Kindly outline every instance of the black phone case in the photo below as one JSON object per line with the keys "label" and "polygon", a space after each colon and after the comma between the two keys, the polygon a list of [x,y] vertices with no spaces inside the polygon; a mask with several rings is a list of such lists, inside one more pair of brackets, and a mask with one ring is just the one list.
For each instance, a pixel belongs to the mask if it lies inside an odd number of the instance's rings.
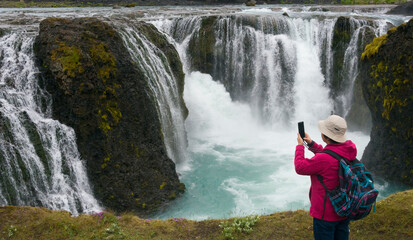
{"label": "black phone case", "polygon": [[304,122],[298,122],[298,127],[299,133],[302,139],[303,138],[305,137],[304,125]]}

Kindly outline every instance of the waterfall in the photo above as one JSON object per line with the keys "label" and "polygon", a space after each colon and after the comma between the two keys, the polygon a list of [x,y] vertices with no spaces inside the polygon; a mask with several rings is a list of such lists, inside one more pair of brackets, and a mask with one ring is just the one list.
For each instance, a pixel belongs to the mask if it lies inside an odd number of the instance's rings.
{"label": "waterfall", "polygon": [[[342,63],[335,63],[343,66],[342,72],[337,75],[342,76],[345,87],[339,90],[337,98],[331,99],[329,86],[333,80],[334,52],[332,48],[332,43],[337,17],[318,17],[310,18],[296,17],[292,18],[275,15],[231,15],[229,16],[217,16],[191,17],[151,21],[156,26],[173,38],[176,43],[177,48],[185,48],[180,51],[187,73],[198,70],[210,74],[214,80],[223,83],[233,100],[248,103],[256,116],[263,124],[275,127],[289,126],[297,120],[305,118],[310,121],[315,121],[326,116],[336,109],[336,113],[346,116],[353,103],[354,84],[358,71],[357,65],[363,48],[371,39],[365,39],[365,31],[373,31],[375,36],[385,33],[389,26],[388,20],[367,20],[350,17],[351,29],[350,42],[343,51],[345,55]],[[192,49],[188,42],[209,38],[208,34],[213,34],[213,59],[194,59],[194,53],[205,50],[199,49]],[[199,65],[199,60],[203,66],[213,65],[210,69],[206,68],[198,69],[194,64]],[[204,30],[208,28],[213,28],[213,33]],[[210,26],[203,26],[211,21]],[[210,44],[204,40],[203,44]]]}
{"label": "waterfall", "polygon": [[[365,20],[359,20],[354,18],[350,18],[352,36],[347,48],[345,52],[343,66],[343,81],[348,83],[348,87],[339,98],[339,100],[342,104],[343,116],[347,116],[351,108],[354,101],[354,91],[355,83],[358,73],[358,67],[361,54],[364,50],[364,46],[371,42],[371,37],[377,37],[386,33],[389,26],[386,20],[376,20],[372,22],[369,22]],[[375,34],[368,39],[369,32]]]}
{"label": "waterfall", "polygon": [[21,29],[12,31],[0,38],[1,67],[0,72],[0,162],[1,175],[0,188],[0,205],[20,205],[41,206],[53,209],[66,210],[75,215],[81,213],[96,212],[101,210],[97,200],[93,197],[86,173],[85,165],[78,152],[74,130],[52,119],[50,115],[51,99],[39,86],[38,70],[34,63],[33,49],[34,34]]}
{"label": "waterfall", "polygon": [[164,141],[168,155],[175,163],[184,162],[187,160],[187,142],[184,121],[183,107],[180,103],[179,91],[178,84],[165,55],[138,30],[132,23],[124,24],[119,23],[117,28],[123,38],[125,44],[128,48],[133,60],[137,63],[138,67],[144,72],[145,76],[148,81],[150,88],[156,97],[157,109],[160,117]]}
{"label": "waterfall", "polygon": [[160,30],[160,31],[165,33],[169,40],[174,45],[178,52],[180,56],[183,65],[183,69],[185,73],[189,73],[191,68],[189,59],[190,53],[187,54],[189,42],[194,34],[200,29],[202,18],[203,17],[195,16],[194,17],[178,18],[172,20],[168,19],[153,21],[148,22],[152,24]]}
{"label": "waterfall", "polygon": [[[284,17],[272,16],[223,16],[217,18],[213,24],[215,41],[214,48],[211,74],[214,80],[222,82],[234,101],[239,101],[248,103],[258,120],[265,124],[275,127],[289,125],[297,119],[303,117],[301,113],[309,109],[314,115],[310,117],[315,121],[319,116],[324,116],[332,110],[331,103],[328,97],[328,90],[324,85],[325,79],[321,71],[320,59],[323,54],[327,66],[331,65],[331,51],[324,51],[331,45],[332,31],[334,24],[334,19],[326,19],[322,21],[314,19],[292,19]],[[205,37],[197,32],[202,28],[201,22],[209,18],[205,17],[195,23],[188,18],[181,18],[154,24],[159,28],[173,37],[180,47],[187,48],[180,52],[189,73],[191,69],[196,70],[191,67],[191,55],[197,49],[191,49],[187,42],[197,38]],[[312,75],[308,75],[307,68],[313,69]],[[307,90],[310,94],[303,94],[302,90]],[[314,97],[320,105],[314,104]],[[313,91],[320,93],[312,96]]]}
{"label": "waterfall", "polygon": [[[293,155],[291,147],[295,145],[295,122],[304,120],[309,133],[319,139],[316,122],[330,114],[335,105],[340,105],[345,116],[353,104],[360,52],[371,37],[385,34],[392,24],[398,25],[407,20],[401,17],[362,13],[312,12],[291,6],[289,10],[279,6],[248,10],[228,6],[224,8],[195,7],[191,8],[134,8],[126,9],[98,8],[46,10],[34,9],[17,15],[18,11],[3,9],[0,21],[4,26],[21,23],[8,29],[0,39],[0,191],[0,205],[22,205],[41,206],[69,211],[73,214],[101,211],[100,205],[94,197],[86,175],[85,165],[77,149],[75,133],[72,129],[51,118],[51,97],[44,91],[38,70],[35,65],[32,47],[38,24],[44,17],[95,17],[111,22],[120,34],[135,63],[145,74],[149,87],[153,92],[162,127],[162,133],[168,156],[176,162],[181,180],[187,185],[187,192],[169,206],[168,212],[158,217],[183,217],[197,219],[216,218],[308,208],[308,179],[295,174],[291,163]],[[189,117],[185,120],[176,79],[163,52],[139,30],[134,21],[145,21],[156,26],[175,47],[180,56],[185,74],[185,97],[189,110]],[[344,54],[342,76],[347,85],[336,99],[332,99],[330,85],[333,80],[334,52],[332,48],[335,24],[340,16],[350,17],[351,35]],[[361,154],[369,136],[358,132],[354,138]],[[282,15],[287,10],[290,17]],[[26,21],[15,21],[19,17]]]}
{"label": "waterfall", "polygon": [[[332,98],[329,87],[333,77],[334,52],[332,48],[334,32],[338,17],[285,17],[281,15],[245,15],[241,15],[192,17],[165,19],[151,22],[159,29],[171,37],[180,54],[186,70],[185,101],[189,110],[189,116],[185,123],[188,134],[190,163],[187,171],[180,177],[187,187],[187,192],[166,211],[157,213],[154,217],[159,218],[184,217],[194,219],[219,218],[297,209],[308,209],[308,178],[296,175],[293,168],[293,151],[291,147],[295,145],[296,121],[306,121],[306,129],[316,142],[322,143],[316,123],[330,114],[336,104]],[[370,31],[375,35],[384,30],[386,20],[368,21],[351,17],[352,28],[349,43],[345,46],[342,75],[351,87],[344,89],[341,100],[347,104],[343,108],[350,108],[360,51],[368,39],[364,34]],[[349,139],[353,140],[361,154],[369,140],[369,136],[359,132],[348,132]],[[306,157],[313,156],[306,152]]]}
{"label": "waterfall", "polygon": [[344,115],[345,117],[350,109],[352,103],[353,91],[355,80],[358,74],[358,68],[360,52],[360,34],[364,35],[364,30],[369,26],[366,26],[367,22],[365,21],[358,21],[354,18],[350,18],[351,28],[351,32],[353,32],[349,45],[345,52],[344,59],[343,73],[344,81],[349,84],[348,90],[344,92],[340,99],[343,105]]}

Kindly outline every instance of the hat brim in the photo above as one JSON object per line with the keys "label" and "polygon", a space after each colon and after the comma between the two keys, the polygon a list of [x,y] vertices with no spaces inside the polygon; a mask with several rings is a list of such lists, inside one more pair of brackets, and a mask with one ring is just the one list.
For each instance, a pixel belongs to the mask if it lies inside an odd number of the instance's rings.
{"label": "hat brim", "polygon": [[318,126],[321,133],[333,140],[337,142],[342,143],[346,141],[347,139],[346,134],[340,136],[335,134],[326,128],[325,120],[321,120],[318,122]]}

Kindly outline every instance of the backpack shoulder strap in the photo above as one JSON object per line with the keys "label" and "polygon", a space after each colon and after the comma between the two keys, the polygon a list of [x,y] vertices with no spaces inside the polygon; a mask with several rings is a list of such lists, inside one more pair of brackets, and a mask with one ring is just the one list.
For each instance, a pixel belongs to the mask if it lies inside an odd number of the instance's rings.
{"label": "backpack shoulder strap", "polygon": [[325,191],[324,194],[324,200],[323,213],[323,217],[322,215],[321,220],[324,220],[324,213],[326,209],[327,197],[329,191],[328,190],[328,189],[323,180],[323,176],[319,175],[317,175],[318,181],[320,181],[321,185],[323,185]]}
{"label": "backpack shoulder strap", "polygon": [[[323,210],[323,214],[321,220],[323,220],[325,211],[326,204],[327,198],[327,194],[328,196],[329,191],[324,182],[323,181],[323,177],[321,175],[317,175],[317,177],[320,182],[325,190],[324,203]],[[326,150],[321,151],[325,153],[326,153],[332,156],[339,161],[343,158],[343,157],[338,154],[335,152],[331,150],[326,149]]]}
{"label": "backpack shoulder strap", "polygon": [[325,211],[326,204],[327,198],[327,194],[328,196],[329,191],[324,182],[323,181],[323,177],[321,175],[317,175],[318,180],[320,181],[325,190],[324,203],[323,208],[323,212],[321,220],[323,220]]}
{"label": "backpack shoulder strap", "polygon": [[326,153],[332,156],[338,160],[339,160],[345,157],[343,157],[335,152],[331,150],[327,149],[326,149],[321,152]]}
{"label": "backpack shoulder strap", "polygon": [[347,164],[350,164],[350,161],[346,158],[342,156],[331,150],[327,149],[323,150],[322,153],[324,153],[328,154],[333,157],[339,161],[342,159],[344,159]]}

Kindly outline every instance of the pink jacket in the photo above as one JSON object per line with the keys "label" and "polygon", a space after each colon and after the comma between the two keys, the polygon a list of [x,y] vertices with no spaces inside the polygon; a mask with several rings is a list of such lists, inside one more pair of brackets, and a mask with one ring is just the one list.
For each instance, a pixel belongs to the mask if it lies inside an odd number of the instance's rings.
{"label": "pink jacket", "polygon": [[[325,190],[316,175],[321,175],[325,184],[330,191],[339,185],[338,173],[339,161],[325,153],[320,153],[322,150],[327,149],[331,150],[344,157],[350,160],[354,160],[357,154],[357,150],[355,144],[349,140],[343,143],[335,143],[329,144],[324,148],[320,145],[314,142],[312,146],[308,149],[316,154],[311,158],[304,158],[304,145],[296,145],[295,158],[294,162],[296,173],[302,175],[310,175],[311,179],[311,185],[309,194],[311,206],[310,209],[310,215],[317,219],[321,219],[323,214],[324,200]],[[336,214],[330,201],[327,196],[327,200],[323,220],[330,221],[338,221],[346,219],[345,217],[341,217]]]}

